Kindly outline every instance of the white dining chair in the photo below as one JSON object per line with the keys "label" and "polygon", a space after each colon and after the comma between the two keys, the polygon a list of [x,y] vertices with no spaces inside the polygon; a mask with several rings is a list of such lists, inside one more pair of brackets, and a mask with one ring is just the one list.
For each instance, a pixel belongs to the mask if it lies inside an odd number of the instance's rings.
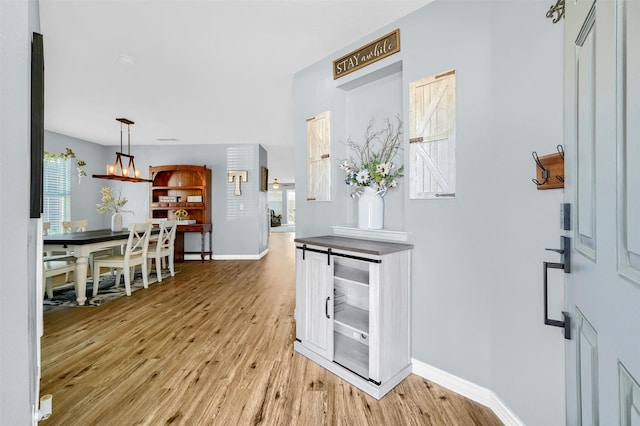
{"label": "white dining chair", "polygon": [[177,227],[177,221],[162,221],[160,224],[160,231],[155,242],[149,246],[149,249],[147,253],[149,272],[151,269],[151,264],[152,260],[155,260],[157,280],[160,282],[162,281],[162,269],[167,267],[167,259],[168,261],[168,265],[172,278],[175,274],[174,265],[174,246]]}
{"label": "white dining chair", "polygon": [[130,231],[124,254],[120,255],[112,255],[96,258],[94,259],[93,280],[93,296],[98,295],[100,272],[101,268],[113,268],[117,269],[116,280],[116,287],[119,286],[121,275],[124,274],[126,295],[131,296],[131,280],[135,271],[135,266],[141,266],[144,288],[148,288],[147,263],[147,254],[149,241],[149,237],[152,227],[150,223],[130,224]]}
{"label": "white dining chair", "polygon": [[[74,220],[70,221],[61,221],[63,233],[68,233],[83,232],[87,230],[88,220]],[[92,256],[90,256],[89,261],[89,267],[92,268]],[[66,281],[69,282],[70,276],[68,272],[66,275]],[[73,251],[67,251],[66,254],[69,255],[73,255]]]}
{"label": "white dining chair", "polygon": [[[75,258],[71,257],[68,257],[63,260],[43,260],[43,272],[45,285],[44,287],[44,291],[51,300],[53,297],[53,277],[59,275],[66,274],[67,278],[66,280],[68,283],[68,274],[75,271]],[[77,293],[77,284],[76,286],[76,295]]]}

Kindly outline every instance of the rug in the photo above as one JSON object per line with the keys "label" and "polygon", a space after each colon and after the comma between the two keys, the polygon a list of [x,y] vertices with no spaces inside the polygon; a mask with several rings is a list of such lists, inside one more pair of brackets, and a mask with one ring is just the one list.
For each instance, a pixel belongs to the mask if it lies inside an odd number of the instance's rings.
{"label": "rug", "polygon": [[[100,277],[98,293],[95,297],[92,296],[93,290],[93,278],[89,277],[87,279],[86,290],[87,300],[83,306],[98,306],[126,295],[124,281],[122,276],[120,286],[115,287],[115,274],[113,275],[104,275]],[[79,306],[76,300],[76,293],[74,283],[67,284],[53,288],[53,298],[51,299],[45,296],[43,310],[44,312],[59,307],[77,307]],[[134,279],[131,283],[131,293],[144,288],[141,271],[136,271]],[[148,277],[148,281],[149,285],[157,282],[155,268]],[[170,273],[168,269],[162,271],[162,279],[170,277]],[[180,272],[176,268],[175,273]]]}

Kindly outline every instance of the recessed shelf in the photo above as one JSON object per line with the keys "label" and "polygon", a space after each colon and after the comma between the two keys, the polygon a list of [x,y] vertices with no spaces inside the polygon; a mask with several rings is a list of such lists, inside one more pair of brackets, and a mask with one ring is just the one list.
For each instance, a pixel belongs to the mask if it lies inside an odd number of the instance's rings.
{"label": "recessed shelf", "polygon": [[344,310],[334,313],[334,320],[343,325],[350,328],[354,331],[368,335],[369,331],[369,312],[365,310],[346,304],[344,304]]}

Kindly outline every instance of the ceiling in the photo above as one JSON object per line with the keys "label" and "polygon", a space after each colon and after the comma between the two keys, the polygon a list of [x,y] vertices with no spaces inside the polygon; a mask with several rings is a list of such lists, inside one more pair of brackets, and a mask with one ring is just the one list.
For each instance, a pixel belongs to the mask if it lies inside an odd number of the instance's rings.
{"label": "ceiling", "polygon": [[40,0],[40,17],[45,49],[45,129],[104,145],[118,145],[120,141],[120,124],[114,118],[125,117],[136,122],[131,128],[131,144],[231,144],[260,143],[268,152],[270,177],[276,177],[282,182],[294,182],[293,74],[430,2],[426,0],[405,1],[307,0],[268,1],[165,0],[161,1],[145,0]]}

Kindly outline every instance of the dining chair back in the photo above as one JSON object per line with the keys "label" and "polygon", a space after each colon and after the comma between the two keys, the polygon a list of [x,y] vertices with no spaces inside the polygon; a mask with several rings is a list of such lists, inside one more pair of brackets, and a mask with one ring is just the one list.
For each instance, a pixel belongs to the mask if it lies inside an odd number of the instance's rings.
{"label": "dining chair back", "polygon": [[83,232],[87,230],[88,220],[75,220],[73,221],[63,221],[62,224],[63,229],[63,233],[68,233]]}
{"label": "dining chair back", "polygon": [[51,227],[51,223],[49,222],[43,222],[43,236],[49,235],[48,234]]}
{"label": "dining chair back", "polygon": [[160,231],[156,242],[150,248],[147,254],[148,262],[148,268],[150,269],[152,260],[155,260],[157,281],[162,282],[162,269],[167,266],[167,258],[170,274],[173,278],[175,274],[174,263],[174,246],[177,227],[177,221],[162,221],[160,224]]}
{"label": "dining chair back", "polygon": [[121,276],[124,272],[126,296],[131,296],[131,279],[134,274],[136,265],[141,267],[144,288],[148,288],[147,256],[149,241],[152,225],[149,223],[139,223],[130,225],[130,231],[124,254],[101,257],[94,259],[93,281],[93,297],[98,294],[99,281],[101,268],[113,268],[117,269],[116,282],[116,286],[119,286]]}

